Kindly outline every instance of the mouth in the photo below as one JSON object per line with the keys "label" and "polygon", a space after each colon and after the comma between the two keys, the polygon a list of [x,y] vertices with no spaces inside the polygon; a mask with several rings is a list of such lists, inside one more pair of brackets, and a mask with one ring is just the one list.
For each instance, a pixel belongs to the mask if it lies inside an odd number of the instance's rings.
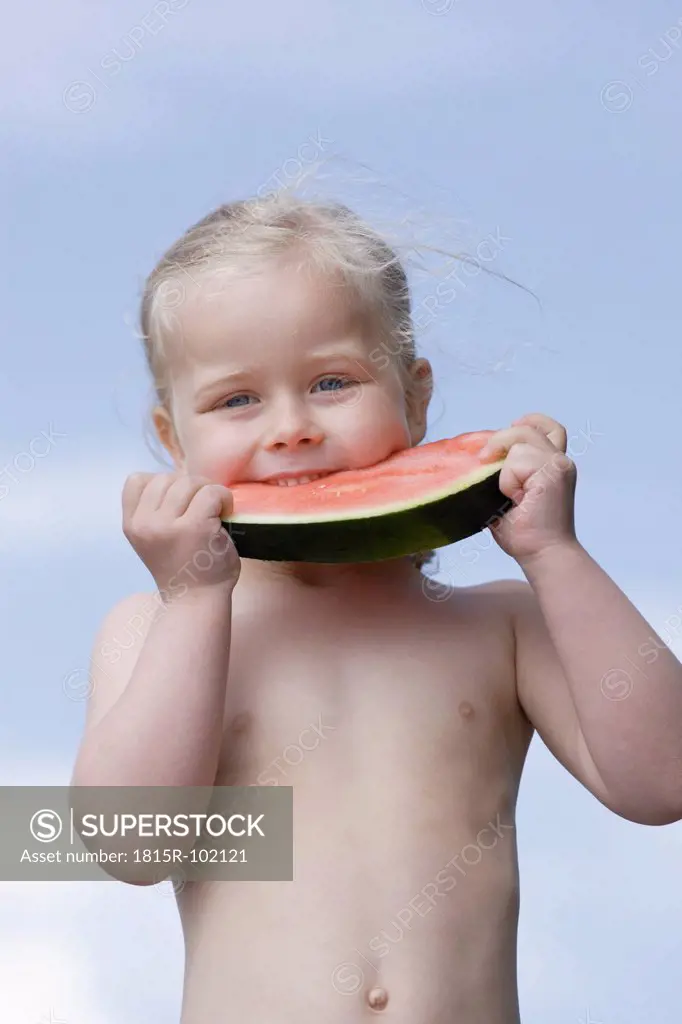
{"label": "mouth", "polygon": [[307,473],[298,475],[289,473],[276,475],[261,481],[263,484],[278,486],[294,486],[311,482],[332,474],[337,470],[322,471]]}

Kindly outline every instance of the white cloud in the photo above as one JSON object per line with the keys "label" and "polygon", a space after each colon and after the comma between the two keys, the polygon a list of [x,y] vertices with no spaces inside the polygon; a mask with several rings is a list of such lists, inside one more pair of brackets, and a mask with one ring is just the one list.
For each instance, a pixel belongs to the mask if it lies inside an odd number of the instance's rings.
{"label": "white cloud", "polygon": [[[0,882],[0,1020],[18,1024],[118,1024],[165,1024],[179,1016],[184,956],[181,928],[170,886],[140,888],[113,881],[95,882]],[[68,785],[72,766],[67,760],[48,756],[26,759],[5,750],[0,765],[0,785]],[[162,987],[155,979],[165,979]]]}
{"label": "white cloud", "polygon": [[14,923],[0,934],[0,1019],[17,1024],[49,1024],[50,1020],[79,1024],[164,1024],[179,1016],[184,958],[180,921],[170,887],[135,887],[112,881],[95,882],[0,882],[0,919]]}
{"label": "white cloud", "polygon": [[59,1022],[86,1021],[90,1024],[115,1024],[119,1016],[102,1006],[82,957],[83,950],[67,949],[48,938],[33,938],[27,939],[12,938],[0,943],[0,1011],[4,1020],[17,1024],[49,1024]]}
{"label": "white cloud", "polygon": [[14,454],[0,455],[0,464],[9,466],[15,481],[3,475],[3,486],[9,490],[0,501],[0,550],[10,554],[49,554],[78,547],[86,548],[95,544],[119,543],[121,539],[122,505],[122,491],[126,477],[133,472],[142,471],[160,472],[162,467],[149,464],[151,456],[147,455],[144,463],[138,450],[112,452],[112,442],[104,439],[98,450],[79,454],[76,458],[67,458],[59,448],[43,459],[36,459],[30,471],[22,472],[21,467],[31,467],[31,461],[19,460],[19,471],[14,464]]}

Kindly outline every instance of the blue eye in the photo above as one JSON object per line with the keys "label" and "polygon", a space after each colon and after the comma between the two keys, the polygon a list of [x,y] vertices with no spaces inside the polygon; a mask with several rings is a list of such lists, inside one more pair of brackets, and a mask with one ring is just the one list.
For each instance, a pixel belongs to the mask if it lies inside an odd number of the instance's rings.
{"label": "blue eye", "polygon": [[[330,375],[317,382],[316,387],[320,387],[322,391],[327,393],[343,389],[359,383],[357,380],[342,376]],[[250,404],[250,400],[254,397],[245,393],[240,393],[232,396],[220,402],[216,408],[223,409],[243,408]],[[326,387],[321,386],[326,384],[334,386]]]}
{"label": "blue eye", "polygon": [[249,396],[243,393],[241,394],[232,396],[223,403],[222,402],[222,407],[227,408],[235,408],[240,406],[231,405],[230,403],[239,398],[244,398],[249,399]]}
{"label": "blue eye", "polygon": [[[342,387],[351,385],[357,383],[357,381],[347,378],[339,376],[335,376],[331,375],[318,382],[319,386],[330,381],[338,381],[342,382]],[[322,389],[325,390],[338,390],[341,388],[331,388],[329,389]]]}

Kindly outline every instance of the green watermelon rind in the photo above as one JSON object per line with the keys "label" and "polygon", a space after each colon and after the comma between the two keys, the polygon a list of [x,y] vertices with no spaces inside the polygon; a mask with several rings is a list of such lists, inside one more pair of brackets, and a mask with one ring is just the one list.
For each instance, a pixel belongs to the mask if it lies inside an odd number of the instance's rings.
{"label": "green watermelon rind", "polygon": [[[487,478],[502,463],[487,463],[445,485],[427,487],[428,477],[417,472],[413,482],[420,491],[418,498],[400,499],[394,502],[383,500],[380,505],[349,511],[349,504],[353,499],[352,492],[341,501],[340,507],[317,511],[274,514],[262,513],[245,513],[234,515],[230,522],[242,524],[250,523],[283,525],[291,523],[302,524],[328,522],[345,522],[358,519],[371,519],[391,513],[414,508],[416,504],[423,505],[469,488],[480,480]],[[333,494],[335,485],[323,479],[320,483]]]}
{"label": "green watermelon rind", "polygon": [[349,516],[348,512],[324,515],[311,521],[310,516],[272,518],[252,522],[250,517],[237,517],[224,523],[241,558],[271,561],[334,563],[371,562],[400,557],[452,544],[479,532],[509,509],[512,503],[499,489],[500,461],[480,467],[455,481],[445,490],[392,506],[383,505],[381,509],[363,510]]}

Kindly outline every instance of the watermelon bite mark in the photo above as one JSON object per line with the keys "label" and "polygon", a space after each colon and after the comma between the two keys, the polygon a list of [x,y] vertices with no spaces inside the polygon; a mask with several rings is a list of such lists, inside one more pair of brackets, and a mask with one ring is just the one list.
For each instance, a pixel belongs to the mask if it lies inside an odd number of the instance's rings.
{"label": "watermelon bite mark", "polygon": [[480,531],[496,516],[502,514],[512,503],[499,491],[499,475],[503,460],[483,461],[477,455],[494,431],[479,431],[406,449],[373,466],[334,473],[305,484],[282,488],[258,482],[233,485],[234,508],[232,517],[225,524],[241,557],[277,561],[332,563],[369,562],[399,557],[452,543]]}

